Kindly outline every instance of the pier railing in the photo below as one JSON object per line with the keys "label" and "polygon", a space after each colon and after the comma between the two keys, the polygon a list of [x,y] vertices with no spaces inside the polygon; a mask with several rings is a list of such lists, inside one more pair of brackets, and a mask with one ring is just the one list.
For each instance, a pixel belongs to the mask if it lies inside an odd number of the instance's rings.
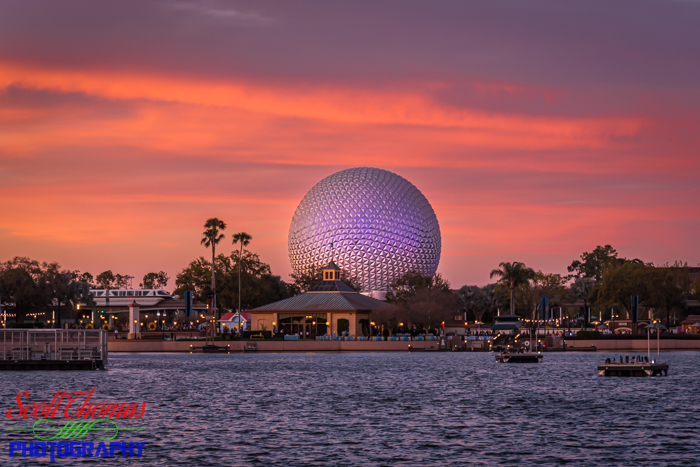
{"label": "pier railing", "polygon": [[107,336],[107,331],[100,329],[73,330],[51,329],[11,329],[0,329],[0,360],[12,360],[16,361],[35,360],[62,360],[66,361],[83,360],[102,360],[105,365],[108,359]]}

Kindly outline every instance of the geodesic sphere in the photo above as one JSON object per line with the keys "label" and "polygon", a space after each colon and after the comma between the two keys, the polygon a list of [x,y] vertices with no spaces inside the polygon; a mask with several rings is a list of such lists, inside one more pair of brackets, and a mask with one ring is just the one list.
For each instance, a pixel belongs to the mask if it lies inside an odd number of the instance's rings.
{"label": "geodesic sphere", "polygon": [[441,235],[437,218],[428,200],[414,185],[399,175],[382,169],[361,167],[340,171],[323,179],[306,194],[295,211],[289,231],[288,247],[291,264],[295,274],[311,273],[333,261],[358,281],[365,292],[386,290],[398,278],[412,270],[427,276],[435,275],[441,255]]}

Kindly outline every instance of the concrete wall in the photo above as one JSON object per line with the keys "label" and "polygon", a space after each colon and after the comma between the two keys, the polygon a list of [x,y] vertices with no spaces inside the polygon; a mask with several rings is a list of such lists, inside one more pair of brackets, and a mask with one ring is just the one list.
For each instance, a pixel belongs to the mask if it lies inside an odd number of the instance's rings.
{"label": "concrete wall", "polygon": [[257,331],[263,330],[263,325],[267,331],[273,331],[273,327],[276,326],[278,314],[276,313],[251,313],[251,325],[250,330]]}
{"label": "concrete wall", "polygon": [[[647,352],[647,340],[643,339],[630,339],[580,340],[576,340],[566,340],[567,348],[589,348],[594,345],[598,351],[622,351]],[[680,339],[663,339],[659,341],[661,351],[678,350],[700,350],[700,340]],[[650,342],[651,351],[655,351],[657,347],[657,341],[653,338]]]}
{"label": "concrete wall", "polygon": [[[410,344],[414,349],[427,350],[437,350],[438,341],[310,341],[255,341],[258,351],[265,352],[304,352],[315,351],[319,352],[330,351],[407,351]],[[150,340],[109,340],[108,352],[190,352],[190,345],[201,348],[206,341],[172,341]],[[216,341],[216,345],[223,347],[230,345],[232,352],[242,352],[245,344],[252,341]]]}
{"label": "concrete wall", "polygon": [[[254,341],[261,352],[359,351],[407,351],[409,343],[416,350],[437,350],[438,341],[301,341]],[[197,341],[127,340],[110,340],[108,346],[109,352],[189,352],[190,346],[201,347],[205,344],[205,340]],[[589,348],[592,344],[599,351],[618,352],[636,352],[645,353],[647,348],[647,340],[567,340],[567,348]],[[665,339],[660,341],[662,351],[683,350],[700,350],[700,340],[683,340]],[[230,344],[232,352],[241,352],[245,344],[252,341],[217,341],[216,345],[223,347]],[[650,345],[653,352],[656,348],[656,341],[652,340]]]}

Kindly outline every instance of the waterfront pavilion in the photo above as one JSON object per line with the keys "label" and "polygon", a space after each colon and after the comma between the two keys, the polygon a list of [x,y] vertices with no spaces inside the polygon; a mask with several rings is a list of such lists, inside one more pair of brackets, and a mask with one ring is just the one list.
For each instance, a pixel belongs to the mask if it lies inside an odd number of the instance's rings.
{"label": "waterfront pavilion", "polygon": [[495,317],[495,321],[491,328],[493,331],[497,331],[503,334],[514,334],[518,333],[523,324],[520,318],[520,315],[500,315]]}
{"label": "waterfront pavilion", "polygon": [[162,299],[156,303],[147,305],[134,301],[128,305],[96,306],[82,306],[78,312],[78,322],[84,325],[91,324],[95,327],[100,327],[108,323],[110,330],[115,329],[115,324],[131,329],[133,334],[141,333],[141,326],[147,327],[150,322],[159,325],[165,324],[169,326],[178,324],[190,324],[197,326],[205,319],[201,317],[208,313],[207,305],[200,302],[193,302],[189,316],[186,315],[187,308],[184,300]]}
{"label": "waterfront pavilion", "polygon": [[313,339],[317,336],[340,334],[345,330],[349,336],[369,335],[370,317],[373,311],[389,308],[395,308],[394,305],[360,294],[340,280],[341,269],[332,261],[323,271],[323,280],[307,292],[297,296],[286,299],[251,310],[251,330],[271,330],[275,328],[287,334],[297,334],[302,338]]}

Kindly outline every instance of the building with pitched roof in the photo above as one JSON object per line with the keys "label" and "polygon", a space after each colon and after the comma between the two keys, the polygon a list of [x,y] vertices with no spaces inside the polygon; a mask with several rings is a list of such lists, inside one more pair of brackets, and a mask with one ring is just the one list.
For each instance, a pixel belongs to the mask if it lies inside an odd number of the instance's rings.
{"label": "building with pitched roof", "polygon": [[373,311],[389,308],[395,308],[394,305],[360,294],[340,280],[341,270],[332,260],[323,271],[323,280],[306,293],[250,310],[251,318],[251,330],[270,330],[277,329],[287,334],[297,334],[302,338],[312,339],[317,336],[330,335],[340,335],[345,330],[349,336],[369,335],[370,317]]}

